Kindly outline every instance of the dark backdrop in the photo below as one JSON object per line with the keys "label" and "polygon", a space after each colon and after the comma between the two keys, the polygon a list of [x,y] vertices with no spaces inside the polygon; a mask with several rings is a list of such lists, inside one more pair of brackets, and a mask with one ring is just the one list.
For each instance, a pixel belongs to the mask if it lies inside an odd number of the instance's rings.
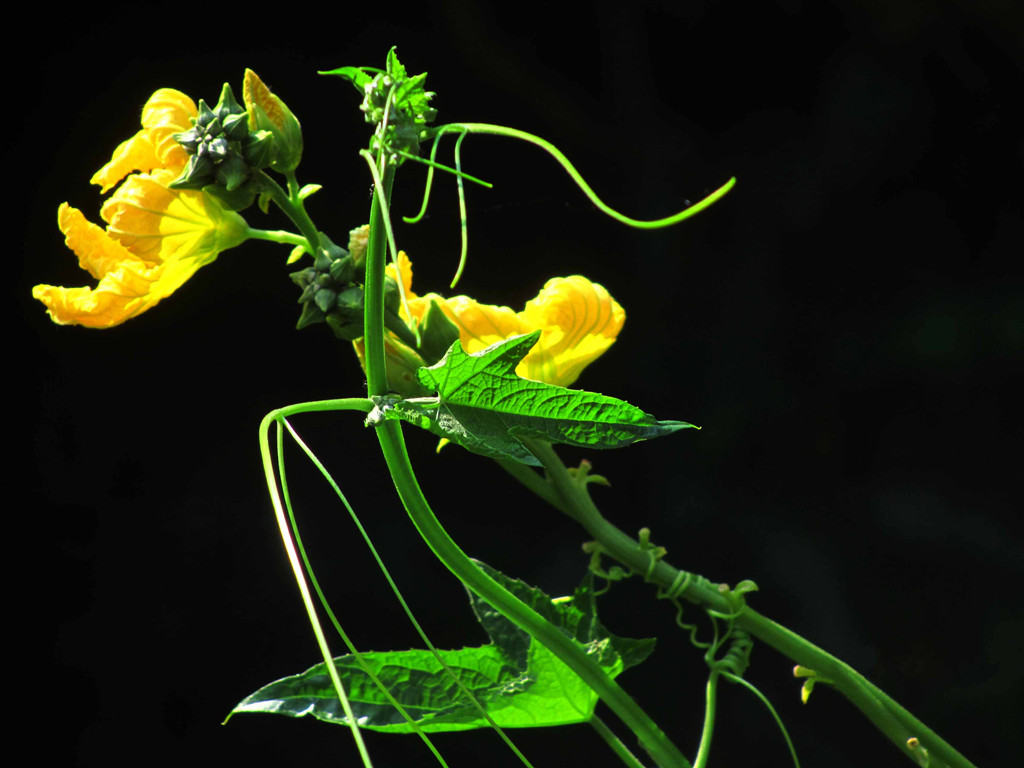
{"label": "dark backdrop", "polygon": [[[361,394],[364,381],[351,353],[321,326],[294,332],[297,309],[283,249],[256,242],[224,255],[159,308],[109,332],[54,327],[28,293],[32,283],[85,283],[54,222],[65,199],[97,220],[100,198],[87,179],[137,127],[138,111],[152,90],[167,85],[214,102],[221,84],[254,67],[302,119],[307,147],[299,178],[326,186],[309,204],[317,224],[338,237],[366,219],[370,180],[356,152],[368,139],[352,88],[314,72],[346,64],[380,65],[392,44],[413,73],[427,69],[441,119],[505,123],[555,140],[612,206],[638,217],[664,216],[735,175],[737,188],[713,209],[672,230],[642,234],[597,214],[543,153],[499,138],[473,137],[464,144],[466,169],[496,184],[495,190],[469,189],[471,257],[461,289],[483,301],[520,307],[550,276],[580,272],[607,286],[629,312],[621,339],[579,382],[704,430],[589,458],[614,485],[595,494],[607,517],[631,532],[647,524],[674,563],[720,581],[757,580],[754,606],[855,665],[982,766],[1008,764],[1020,753],[1022,601],[1019,413],[1024,324],[1020,118],[1024,24],[1011,3],[583,3],[569,15],[441,2],[412,11],[319,9],[292,20],[284,12],[211,8],[74,10],[24,26],[31,53],[6,62],[6,161],[16,280],[15,458],[9,478],[11,634],[20,637],[9,693],[25,721],[47,723],[39,757],[58,765],[356,765],[349,734],[319,723],[246,715],[219,726],[233,703],[266,681],[312,665],[318,656],[277,537],[258,462],[256,427],[267,410],[295,401]],[[513,485],[489,462],[410,433],[416,468],[441,518],[468,552],[558,595],[568,592],[584,570],[580,531]],[[480,643],[460,587],[427,553],[398,506],[371,433],[346,414],[299,417],[295,424],[337,475],[438,646]],[[361,648],[388,649],[417,644],[339,507],[297,457],[291,464],[303,527],[335,608]],[[705,667],[642,583],[627,583],[608,595],[603,615],[616,633],[661,637],[655,658],[621,680],[691,755],[699,737]],[[785,658],[758,646],[748,677],[776,702],[807,766],[903,765],[907,763],[838,696],[820,689],[803,708]],[[766,711],[745,691],[723,689],[714,764],[786,765],[785,749]],[[443,178],[428,222],[398,228],[399,244],[415,258],[417,288],[442,290],[458,258],[454,186]],[[588,728],[515,734],[536,765],[616,765]],[[438,737],[453,765],[515,765],[491,733]],[[415,738],[368,736],[379,766],[430,760]],[[412,168],[401,175],[396,212],[415,212],[423,174]],[[284,226],[254,213],[255,226]]]}

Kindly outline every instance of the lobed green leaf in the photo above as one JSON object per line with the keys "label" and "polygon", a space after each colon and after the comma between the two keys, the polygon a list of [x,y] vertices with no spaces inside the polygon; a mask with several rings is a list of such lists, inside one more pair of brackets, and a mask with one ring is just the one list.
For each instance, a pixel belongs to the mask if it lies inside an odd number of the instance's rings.
{"label": "lobed green leaf", "polygon": [[385,418],[403,419],[459,444],[471,451],[495,458],[509,458],[532,465],[540,464],[519,438],[526,437],[575,446],[601,449],[622,447],[636,442],[670,434],[693,425],[682,421],[662,421],[623,400],[595,393],[572,389],[521,378],[515,374],[516,367],[538,340],[540,330],[507,339],[477,353],[467,355],[457,339],[437,364],[418,369],[417,377],[423,388],[437,393],[436,400],[402,400],[395,398],[382,398],[367,423],[376,423]]}

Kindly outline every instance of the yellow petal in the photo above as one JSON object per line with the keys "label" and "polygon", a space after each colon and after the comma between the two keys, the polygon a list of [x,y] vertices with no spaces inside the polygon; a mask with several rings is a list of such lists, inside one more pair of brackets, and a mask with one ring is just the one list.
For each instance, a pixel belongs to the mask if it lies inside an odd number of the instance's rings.
{"label": "yellow petal", "polygon": [[101,277],[96,288],[83,287],[69,288],[39,284],[33,288],[33,297],[45,303],[52,319],[59,324],[75,324],[93,328],[107,328],[122,323],[150,308],[179,288],[206,262],[198,260],[172,262],[150,266],[136,259],[118,264]]}
{"label": "yellow petal", "polygon": [[146,172],[159,168],[169,169],[177,176],[187,163],[187,153],[173,138],[174,134],[191,129],[191,119],[198,115],[195,105],[187,95],[173,89],[158,89],[143,106],[142,119],[142,129],[136,135],[120,144],[115,151],[110,161],[94,174],[90,183],[99,184],[105,193],[133,170]]}
{"label": "yellow petal", "polygon": [[122,263],[135,261],[141,263],[140,259],[119,243],[109,237],[103,229],[87,220],[81,211],[63,203],[58,210],[58,226],[65,236],[65,243],[78,257],[80,266],[87,271],[95,278],[99,279]]}
{"label": "yellow petal", "polygon": [[223,209],[210,197],[200,191],[170,189],[167,185],[174,180],[175,174],[167,170],[159,170],[150,175],[138,174],[130,176],[102,207],[101,215],[108,223],[107,233],[135,254],[150,261],[170,261],[196,257],[211,261],[216,253],[235,246],[244,240],[247,228],[243,219],[236,213]]}
{"label": "yellow petal", "polygon": [[145,131],[139,131],[135,136],[121,143],[115,150],[111,160],[92,176],[89,183],[101,185],[101,191],[105,193],[128,174],[135,170],[147,171],[160,166],[160,160],[150,139]]}
{"label": "yellow petal", "polygon": [[159,277],[152,272],[159,271],[160,267],[148,268],[139,264],[130,265],[126,264],[103,276],[95,289],[87,287],[69,288],[45,285],[38,285],[33,288],[33,297],[44,303],[52,320],[59,324],[76,324],[93,328],[108,328],[126,321],[158,302],[164,295],[157,295],[151,290]]}
{"label": "yellow petal", "polygon": [[466,296],[457,296],[441,302],[441,307],[452,320],[459,326],[461,343],[465,351],[471,354],[482,350],[497,342],[516,335],[530,332],[533,328],[525,326],[520,317],[508,307],[481,304]]}
{"label": "yellow petal", "polygon": [[196,105],[187,95],[174,89],[164,88],[156,91],[143,107],[141,122],[153,144],[163,167],[174,171],[177,176],[188,162],[188,155],[182,146],[173,138],[174,134],[191,130],[193,120],[198,114]]}
{"label": "yellow petal", "polygon": [[252,69],[245,69],[243,84],[243,101],[246,105],[249,118],[250,127],[255,127],[257,121],[254,116],[253,107],[257,105],[262,109],[273,124],[280,129],[284,124],[284,115],[279,101]]}
{"label": "yellow petal", "polygon": [[603,287],[579,275],[549,280],[536,298],[529,301],[520,316],[524,326],[543,329],[542,337],[516,370],[518,374],[527,378],[567,386],[576,380],[584,368],[610,347],[620,332],[625,320],[625,312]]}
{"label": "yellow petal", "polygon": [[95,328],[105,328],[121,323],[155,303],[175,288],[166,283],[160,285],[164,266],[146,263],[112,239],[99,227],[86,220],[81,212],[63,203],[59,212],[59,223],[66,236],[66,242],[79,256],[80,264],[100,280],[96,289],[86,287],[68,288],[40,284],[33,288],[33,296],[45,303],[52,319],[59,324],[77,324]]}
{"label": "yellow petal", "polygon": [[99,281],[96,288],[71,288],[43,285],[33,288],[33,296],[45,303],[52,319],[58,323],[104,328],[119,324],[153,306],[176,290],[202,266],[213,261],[220,252],[244,241],[247,230],[244,220],[236,213],[224,210],[210,197],[200,192],[169,190],[165,185],[174,175],[165,169],[152,175],[131,175],[106,204],[102,212],[112,225],[106,231],[86,219],[83,214],[65,203],[58,210],[58,223],[68,245],[78,256],[80,265]]}
{"label": "yellow petal", "polygon": [[398,268],[397,272],[393,262],[389,262],[385,268],[385,275],[398,281],[397,274],[401,274],[401,283],[407,300],[418,298],[412,291],[412,281],[413,275],[411,261],[404,251],[399,251],[397,256]]}

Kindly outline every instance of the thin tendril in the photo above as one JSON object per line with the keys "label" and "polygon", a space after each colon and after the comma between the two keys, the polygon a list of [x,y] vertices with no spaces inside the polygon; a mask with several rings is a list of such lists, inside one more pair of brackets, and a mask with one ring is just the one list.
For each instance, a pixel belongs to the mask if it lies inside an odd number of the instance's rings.
{"label": "thin tendril", "polygon": [[[403,159],[423,164],[444,172],[461,177],[467,181],[481,185],[489,189],[493,188],[493,184],[474,176],[441,163],[435,162],[431,159],[427,159],[404,150],[396,150],[395,153]],[[420,213],[415,217],[403,217],[403,221],[410,224],[417,223],[425,212],[425,205]]]}
{"label": "thin tendril", "polygon": [[461,145],[467,133],[463,132],[456,141],[454,153],[456,168],[458,172],[457,184],[460,214],[461,242],[461,250],[459,263],[454,277],[450,284],[451,289],[455,288],[463,272],[466,263],[468,248],[468,238],[467,211],[463,178],[461,174]]}
{"label": "thin tendril", "polygon": [[753,693],[768,709],[783,735],[787,745],[794,764],[795,768],[800,768],[800,763],[796,753],[795,747],[779,715],[773,706],[764,694],[752,684],[741,677],[723,670],[722,676],[734,683],[737,683],[745,687]]}
{"label": "thin tendril", "polygon": [[472,133],[480,133],[515,138],[534,144],[547,152],[559,163],[589,200],[605,214],[626,225],[643,229],[655,229],[670,226],[680,222],[707,208],[726,194],[735,185],[736,179],[732,178],[719,188],[697,202],[672,215],[660,219],[650,220],[638,220],[624,215],[613,209],[601,200],[568,159],[559,149],[549,142],[532,134],[503,126],[477,123],[459,123],[445,126],[441,129],[462,130]]}
{"label": "thin tendril", "polygon": [[[346,508],[359,533],[414,629],[449,676],[476,707],[481,715],[525,766],[533,768],[531,764],[487,711],[483,705],[445,661],[416,618],[354,510],[330,473],[285,419],[284,423],[295,441],[326,480]],[[335,627],[370,678],[423,739],[442,765],[446,764],[431,742],[378,678],[363,664],[361,656],[342,633],[340,628],[335,622]],[[307,571],[325,609],[334,623],[334,615],[318,586],[307,561]]]}
{"label": "thin tendril", "polygon": [[[310,581],[327,616],[358,665],[422,740],[441,765],[448,768],[447,763],[427,735],[374,672],[360,652],[343,629],[319,584],[305,550],[299,531],[290,497],[286,476],[283,449],[280,443],[281,431],[278,427],[278,473],[281,483],[282,493],[287,510],[293,537]],[[370,543],[347,499],[316,457],[296,432],[286,418],[279,418],[278,425],[283,423],[294,440],[318,469],[323,473],[349,512],[370,548],[371,552],[383,569],[383,565],[377,556],[376,551]],[[385,569],[385,574],[390,582],[390,577]],[[392,585],[397,593],[397,588]]]}
{"label": "thin tendril", "polygon": [[278,446],[282,443],[280,424],[276,421],[282,412],[278,410],[267,415],[261,423],[259,435],[262,461],[265,476],[280,534],[288,556],[289,562],[330,677],[343,709],[349,719],[350,730],[365,768],[372,768],[372,763],[360,730],[355,719],[347,696],[336,667],[305,580],[303,569],[290,533],[275,475],[268,434],[271,422],[277,423]]}

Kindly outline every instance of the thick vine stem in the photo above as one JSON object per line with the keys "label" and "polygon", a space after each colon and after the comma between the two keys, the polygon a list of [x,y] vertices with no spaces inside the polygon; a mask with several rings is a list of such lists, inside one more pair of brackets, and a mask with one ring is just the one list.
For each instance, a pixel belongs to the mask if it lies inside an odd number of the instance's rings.
{"label": "thick vine stem", "polygon": [[[814,670],[824,677],[904,753],[917,764],[921,746],[928,750],[931,768],[976,768],[973,764],[933,731],[852,667],[795,633],[744,605],[734,617],[734,627],[745,631],[799,664]],[[549,443],[524,438],[523,442],[543,464],[551,483],[560,494],[561,507],[596,540],[607,554],[635,572],[648,573],[648,580],[666,591],[683,582],[681,572],[662,558],[651,569],[648,551],[637,541],[603,518],[583,485],[574,482],[567,469]],[[735,604],[728,599],[729,589],[723,585],[717,587],[702,579],[689,579],[685,589],[677,595],[710,611],[728,615],[735,610]]]}
{"label": "thick vine stem", "polygon": [[[688,760],[629,695],[595,663],[580,646],[484,573],[452,540],[432,511],[418,484],[405,448],[400,422],[388,420],[376,426],[376,430],[384,457],[401,500],[418,531],[441,562],[470,589],[551,651],[585,681],[636,735],[645,749],[661,768],[691,768]],[[387,393],[384,347],[383,298],[385,258],[383,210],[387,203],[394,177],[394,168],[382,162],[377,168],[382,183],[374,195],[370,218],[370,234],[366,258],[364,337],[368,396],[378,396]]]}

